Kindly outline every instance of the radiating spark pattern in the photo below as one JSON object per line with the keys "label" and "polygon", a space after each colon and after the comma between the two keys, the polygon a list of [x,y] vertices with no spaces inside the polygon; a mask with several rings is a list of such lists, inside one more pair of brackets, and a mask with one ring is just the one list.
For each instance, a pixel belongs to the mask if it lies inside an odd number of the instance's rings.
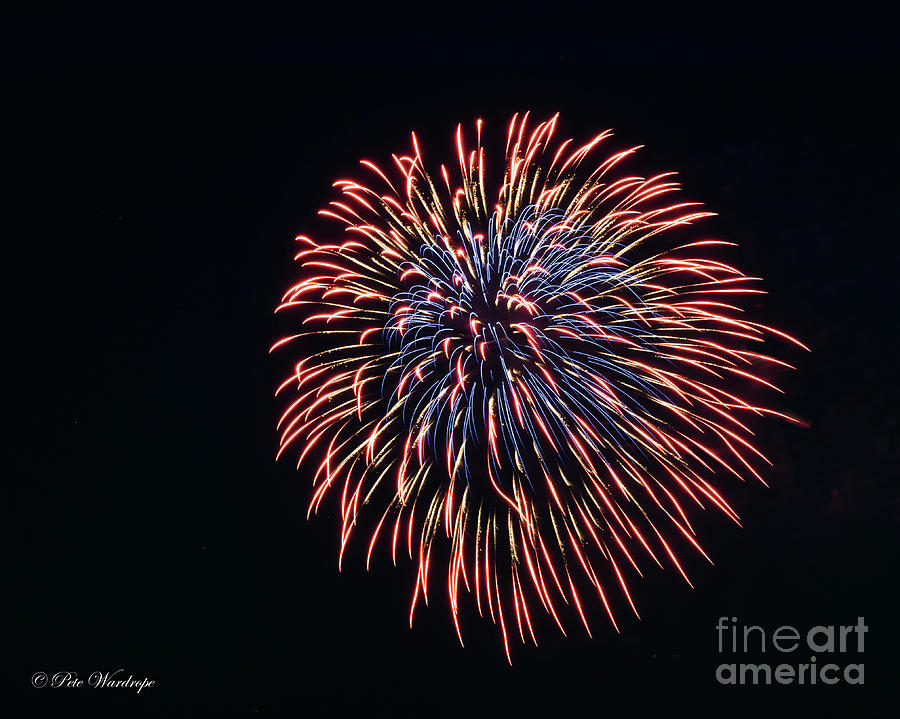
{"label": "radiating spark pattern", "polygon": [[677,200],[673,172],[645,178],[619,170],[637,147],[596,158],[613,133],[603,132],[584,145],[554,141],[558,116],[530,127],[527,113],[509,124],[501,178],[491,192],[481,119],[475,124],[475,149],[467,149],[461,125],[454,138],[458,167],[428,174],[415,133],[410,155],[394,156],[390,171],[363,159],[365,181],[337,180],[338,197],[319,213],[343,225],[343,236],[326,243],[298,236],[302,278],[286,292],[276,311],[298,309],[309,329],[276,342],[302,352],[298,339],[314,333],[329,346],[302,359],[276,393],[291,396],[279,423],[281,455],[291,449],[315,468],[310,514],[329,493],[340,499],[340,562],[356,525],[368,514],[367,567],[379,542],[408,555],[418,568],[409,616],[442,584],[461,643],[460,597],[470,593],[479,612],[498,625],[508,659],[511,637],[537,642],[535,612],[543,609],[562,631],[572,619],[591,631],[589,617],[599,605],[616,628],[614,593],[637,615],[629,584],[646,562],[672,566],[688,581],[675,549],[689,546],[706,558],[688,516],[691,507],[714,507],[737,522],[738,517],[714,483],[725,476],[762,478],[755,466],[768,461],[754,445],[745,419],[751,415],[789,416],[744,400],[735,393],[750,383],[777,390],[756,368],[786,363],[747,348],[768,338],[799,341],[744,317],[738,304],[758,280],[709,255],[724,240],[677,240],[687,226],[711,215],[696,203]]}

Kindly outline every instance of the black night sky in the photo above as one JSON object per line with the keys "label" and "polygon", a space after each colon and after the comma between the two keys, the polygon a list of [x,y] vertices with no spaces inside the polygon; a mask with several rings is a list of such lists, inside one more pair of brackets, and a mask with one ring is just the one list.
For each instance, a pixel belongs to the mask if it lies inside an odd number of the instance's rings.
{"label": "black night sky", "polygon": [[[9,599],[5,705],[23,707],[18,716],[61,716],[106,710],[117,716],[408,716],[607,715],[611,712],[731,714],[742,708],[816,710],[846,702],[872,717],[898,704],[897,533],[900,523],[897,390],[898,126],[886,100],[896,89],[894,38],[769,38],[705,34],[581,32],[287,32],[247,45],[217,36],[201,46],[175,31],[169,45],[106,33],[104,46],[67,36],[62,27],[4,71],[6,306],[7,410],[5,494],[12,518],[4,581]],[[315,212],[331,198],[331,181],[354,173],[359,157],[388,160],[416,130],[428,157],[445,162],[456,125],[482,117],[499,138],[513,112],[529,109],[542,118],[561,111],[561,134],[581,139],[614,127],[617,145],[646,145],[633,169],[678,172],[687,194],[719,214],[702,231],[741,243],[735,259],[747,274],[762,276],[768,293],[750,307],[755,317],[801,337],[812,353],[782,347],[779,356],[799,369],[777,376],[787,395],[773,402],[808,421],[809,429],[771,422],[760,426],[760,444],[774,462],[764,486],[718,478],[743,518],[743,530],[706,511],[696,525],[717,566],[688,557],[693,591],[672,571],[654,572],[633,586],[642,621],[621,612],[621,635],[614,634],[594,605],[593,640],[574,626],[565,640],[546,622],[537,648],[518,645],[509,668],[492,625],[464,612],[465,649],[460,647],[440,599],[407,628],[412,565],[393,568],[385,556],[366,574],[363,544],[352,546],[342,574],[337,571],[338,524],[333,504],[307,523],[310,476],[289,461],[275,465],[276,386],[289,364],[266,353],[274,340],[292,331],[291,319],[271,312],[295,276],[293,236],[322,228]],[[714,626],[722,615],[765,627],[867,623],[866,652],[836,662],[865,662],[865,686],[719,686],[714,673],[722,659]],[[148,690],[30,687],[34,672],[119,670],[158,682]],[[784,662],[810,661],[803,648]],[[770,653],[748,661],[781,661]]]}

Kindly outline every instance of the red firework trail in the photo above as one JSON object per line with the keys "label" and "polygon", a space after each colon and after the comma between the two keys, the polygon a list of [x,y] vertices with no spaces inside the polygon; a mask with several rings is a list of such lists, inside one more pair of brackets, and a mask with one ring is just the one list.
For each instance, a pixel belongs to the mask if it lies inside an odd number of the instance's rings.
{"label": "red firework trail", "polygon": [[[344,227],[325,242],[298,236],[301,279],[288,289],[276,311],[297,311],[308,328],[274,344],[302,356],[275,394],[291,396],[278,424],[281,456],[290,449],[315,468],[310,514],[329,493],[340,498],[341,519],[339,563],[362,515],[374,526],[367,544],[367,568],[379,539],[388,543],[395,564],[400,546],[418,566],[409,622],[420,599],[428,604],[431,575],[444,571],[452,618],[460,641],[459,601],[463,590],[473,596],[479,613],[498,624],[508,660],[512,635],[536,642],[535,609],[544,610],[565,634],[564,618],[576,618],[590,634],[589,614],[600,604],[617,631],[611,594],[619,591],[637,616],[627,579],[641,574],[640,561],[672,566],[690,583],[673,547],[685,543],[705,557],[687,511],[710,506],[739,521],[715,482],[726,476],[763,478],[755,466],[768,461],[752,442],[748,415],[790,417],[737,396],[742,386],[776,387],[759,375],[759,367],[786,363],[747,348],[768,338],[804,345],[782,332],[745,319],[738,304],[758,280],[710,255],[715,247],[734,243],[711,239],[676,240],[688,227],[712,214],[693,202],[678,201],[672,172],[644,178],[619,169],[637,147],[596,159],[612,132],[603,132],[584,145],[554,141],[558,115],[530,128],[527,113],[509,122],[502,172],[490,186],[481,120],[476,123],[474,149],[467,149],[461,125],[454,136],[458,166],[427,174],[418,140],[412,134],[412,155],[394,156],[390,170],[361,160],[365,181],[337,180],[338,197],[319,213]],[[326,347],[307,355],[298,339],[311,335]]]}

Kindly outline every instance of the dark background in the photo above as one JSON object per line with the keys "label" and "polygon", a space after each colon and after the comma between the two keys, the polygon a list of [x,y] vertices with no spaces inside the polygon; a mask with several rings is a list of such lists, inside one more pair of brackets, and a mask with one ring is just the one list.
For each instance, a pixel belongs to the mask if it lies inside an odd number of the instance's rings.
{"label": "dark background", "polygon": [[[747,34],[564,32],[277,32],[258,43],[227,42],[214,33],[196,43],[175,17],[139,35],[122,35],[100,20],[92,35],[70,34],[60,22],[5,72],[5,306],[7,502],[12,511],[8,588],[7,699],[35,716],[107,709],[120,716],[253,714],[350,715],[536,714],[682,711],[706,715],[750,707],[822,709],[845,701],[874,713],[897,703],[896,545],[900,514],[897,474],[897,124],[888,101],[897,84],[892,36],[762,37]],[[277,404],[271,395],[290,363],[266,354],[273,340],[292,332],[291,318],[271,314],[293,277],[293,236],[322,229],[315,212],[331,198],[331,181],[354,173],[360,156],[385,161],[416,131],[431,161],[447,161],[456,124],[482,118],[499,139],[512,113],[527,109],[540,119],[560,110],[562,135],[583,138],[613,126],[616,146],[647,145],[632,169],[679,172],[688,194],[721,215],[697,231],[739,241],[736,262],[769,290],[753,314],[803,339],[813,351],[776,350],[799,370],[779,377],[788,394],[772,401],[809,422],[808,429],[768,423],[759,440],[776,465],[767,475],[771,487],[721,481],[745,522],[742,530],[715,515],[699,518],[698,529],[717,566],[688,559],[693,591],[672,572],[652,572],[634,589],[642,621],[620,612],[621,636],[609,630],[596,606],[592,641],[574,627],[566,640],[544,623],[539,648],[516,646],[510,669],[492,625],[465,615],[463,650],[440,600],[406,626],[412,578],[408,564],[394,570],[384,556],[367,575],[358,543],[337,572],[337,526],[331,505],[310,523],[305,520],[310,478],[287,462],[275,465]],[[720,615],[763,626],[868,623],[865,687],[721,687],[716,684],[716,623]],[[30,688],[33,672],[116,670],[158,681],[146,691]]]}

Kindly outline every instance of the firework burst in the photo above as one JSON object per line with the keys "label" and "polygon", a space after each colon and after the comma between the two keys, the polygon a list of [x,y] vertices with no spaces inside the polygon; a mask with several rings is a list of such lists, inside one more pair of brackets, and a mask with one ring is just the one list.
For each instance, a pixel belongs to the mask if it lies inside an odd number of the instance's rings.
{"label": "firework burst", "polygon": [[554,140],[557,117],[529,127],[528,114],[511,119],[501,172],[490,186],[481,119],[474,129],[474,149],[467,149],[461,126],[454,137],[458,167],[427,172],[415,133],[410,155],[394,156],[390,171],[363,159],[366,181],[337,180],[338,197],[319,213],[344,226],[329,242],[297,236],[302,278],[286,292],[276,311],[298,310],[309,330],[286,337],[272,347],[302,347],[295,340],[314,333],[329,346],[300,360],[275,394],[291,396],[279,423],[279,457],[291,449],[315,468],[310,514],[332,493],[339,501],[341,521],[339,562],[364,512],[372,526],[366,549],[367,567],[379,542],[387,545],[395,563],[400,550],[418,566],[409,619],[437,581],[448,594],[451,615],[461,642],[460,599],[468,592],[481,614],[498,624],[508,659],[511,636],[536,642],[534,611],[544,610],[562,631],[570,618],[590,629],[589,617],[599,605],[616,628],[614,592],[637,614],[628,584],[647,562],[674,567],[688,581],[675,549],[686,546],[706,557],[688,517],[691,508],[713,507],[737,522],[738,517],[715,484],[725,476],[762,478],[756,467],[768,461],[755,446],[745,418],[755,415],[787,416],[736,395],[748,383],[774,388],[756,368],[787,364],[747,348],[770,337],[801,344],[786,334],[745,319],[737,302],[756,290],[753,278],[710,256],[720,239],[676,240],[683,228],[711,215],[696,203],[670,199],[679,189],[672,172],[644,178],[619,171],[636,147],[595,159],[612,133],[607,130],[582,146]]}

